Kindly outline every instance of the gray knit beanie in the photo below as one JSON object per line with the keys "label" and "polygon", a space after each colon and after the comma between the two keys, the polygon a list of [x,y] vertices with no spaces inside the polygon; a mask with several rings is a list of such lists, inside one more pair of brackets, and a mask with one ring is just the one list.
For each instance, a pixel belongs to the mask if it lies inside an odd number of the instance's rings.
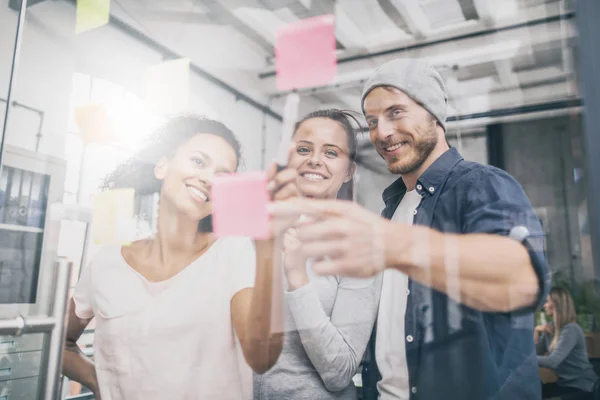
{"label": "gray knit beanie", "polygon": [[370,78],[365,85],[361,99],[361,106],[364,114],[364,102],[365,98],[374,88],[384,86],[390,86],[401,90],[426,109],[438,120],[442,127],[446,130],[447,107],[448,97],[445,85],[440,75],[434,67],[425,61],[416,59],[395,59],[380,66]]}

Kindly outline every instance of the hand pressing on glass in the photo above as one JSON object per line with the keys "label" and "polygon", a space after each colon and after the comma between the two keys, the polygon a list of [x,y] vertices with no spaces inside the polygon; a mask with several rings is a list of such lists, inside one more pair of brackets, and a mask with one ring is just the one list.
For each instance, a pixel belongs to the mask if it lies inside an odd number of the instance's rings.
{"label": "hand pressing on glass", "polygon": [[302,245],[297,236],[297,230],[291,227],[284,235],[283,239],[284,261],[284,269],[288,284],[288,290],[293,291],[304,286],[310,281],[307,273],[307,258],[302,249]]}
{"label": "hand pressing on glass", "polygon": [[312,267],[315,272],[322,275],[335,275],[361,277],[371,277],[384,269],[390,255],[387,251],[390,247],[387,243],[389,236],[390,222],[352,202],[335,200],[294,200],[288,202],[272,203],[270,207],[271,215],[277,218],[298,218],[301,213],[311,217],[297,221],[296,229],[294,246],[299,246],[304,256],[315,260]]}
{"label": "hand pressing on glass", "polygon": [[[266,171],[267,180],[268,180],[267,188],[272,201],[276,202],[282,202],[299,197],[299,191],[297,185],[297,170],[290,168],[278,169],[277,163],[273,163]],[[277,237],[281,235],[288,229],[294,225],[299,217],[279,216],[273,216],[271,219],[271,228],[273,236]]]}

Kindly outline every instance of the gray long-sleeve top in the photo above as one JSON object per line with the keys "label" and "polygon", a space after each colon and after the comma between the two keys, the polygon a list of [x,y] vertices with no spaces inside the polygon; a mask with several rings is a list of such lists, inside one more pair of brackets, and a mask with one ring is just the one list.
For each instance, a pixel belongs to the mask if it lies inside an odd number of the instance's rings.
{"label": "gray long-sleeve top", "polygon": [[285,336],[283,350],[275,366],[263,375],[254,375],[254,400],[305,399],[336,399],[353,400],[357,398],[357,393],[352,380],[358,369],[371,334],[378,307],[381,284],[381,274],[377,278],[367,279],[341,278],[316,276],[308,265],[307,270],[310,282],[303,287],[285,294]]}
{"label": "gray long-sleeve top", "polygon": [[561,330],[559,338],[555,348],[549,355],[540,355],[548,352],[553,336],[546,334],[541,335],[537,347],[537,357],[539,366],[551,369],[555,371],[558,377],[557,385],[571,387],[580,389],[584,391],[591,392],[595,383],[598,378],[595,373],[592,366],[589,362],[585,341],[585,337],[582,328],[576,323],[569,323]]}

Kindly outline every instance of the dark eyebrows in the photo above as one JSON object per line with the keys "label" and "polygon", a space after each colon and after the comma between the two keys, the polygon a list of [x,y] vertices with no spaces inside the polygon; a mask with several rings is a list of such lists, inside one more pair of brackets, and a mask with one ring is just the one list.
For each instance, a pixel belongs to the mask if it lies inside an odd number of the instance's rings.
{"label": "dark eyebrows", "polygon": [[202,151],[198,150],[192,150],[192,153],[197,153],[199,154],[209,162],[211,162],[213,161],[211,157],[206,153]]}
{"label": "dark eyebrows", "polygon": [[341,147],[338,146],[334,144],[325,144],[324,146],[328,147],[332,147],[336,148],[340,151],[342,151]]}
{"label": "dark eyebrows", "polygon": [[[334,147],[338,149],[340,150],[338,151],[342,151],[341,147],[338,146],[334,144],[325,143],[323,146],[326,147]],[[296,142],[299,143],[303,143],[311,145],[313,145],[315,144],[311,142],[306,140],[300,140]]]}

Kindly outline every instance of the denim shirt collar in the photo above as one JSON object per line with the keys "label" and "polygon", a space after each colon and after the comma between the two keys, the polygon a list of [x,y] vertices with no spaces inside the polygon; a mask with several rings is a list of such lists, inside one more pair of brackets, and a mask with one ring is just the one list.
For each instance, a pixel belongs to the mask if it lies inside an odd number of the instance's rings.
{"label": "denim shirt collar", "polygon": [[[416,188],[417,192],[422,196],[433,195],[440,186],[445,182],[448,175],[455,165],[464,159],[456,148],[452,147],[435,160],[430,167],[425,170],[422,175],[418,178]],[[401,176],[384,190],[382,197],[386,207],[395,201],[400,195],[400,200],[406,192],[406,187]]]}

